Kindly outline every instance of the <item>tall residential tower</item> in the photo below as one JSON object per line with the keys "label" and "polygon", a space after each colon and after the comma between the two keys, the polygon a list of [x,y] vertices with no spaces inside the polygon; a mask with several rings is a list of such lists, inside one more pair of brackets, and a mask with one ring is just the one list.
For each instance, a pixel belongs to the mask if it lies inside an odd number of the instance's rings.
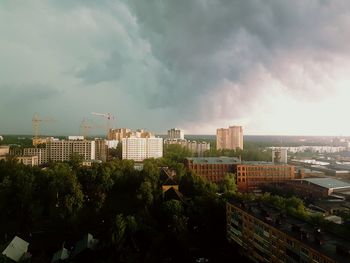
{"label": "tall residential tower", "polygon": [[217,135],[216,133],[217,139],[217,150],[226,149],[231,149],[236,150],[237,148],[242,149],[243,149],[243,130],[242,126],[231,126],[227,129],[223,128],[217,129]]}

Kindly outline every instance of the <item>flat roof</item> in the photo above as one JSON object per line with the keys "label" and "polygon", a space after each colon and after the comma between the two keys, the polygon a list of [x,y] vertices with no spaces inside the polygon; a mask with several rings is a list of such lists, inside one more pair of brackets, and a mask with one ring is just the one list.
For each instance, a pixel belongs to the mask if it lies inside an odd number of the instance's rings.
{"label": "flat roof", "polygon": [[331,178],[305,178],[303,180],[322,187],[330,189],[345,188],[349,187],[350,189],[350,182],[340,180]]}
{"label": "flat roof", "polygon": [[193,161],[194,164],[234,164],[242,162],[238,159],[240,158],[232,157],[194,157],[192,158],[186,158],[187,160],[192,161]]}
{"label": "flat roof", "polygon": [[281,166],[285,166],[289,164],[279,163],[277,163],[261,161],[241,161],[239,158],[235,157],[193,157],[191,158],[185,158],[189,161],[191,161],[195,164],[233,164],[252,165],[268,165]]}
{"label": "flat roof", "polygon": [[[316,250],[340,263],[350,262],[344,256],[337,253],[337,246],[340,246],[348,250],[350,249],[350,241],[330,232],[326,228],[322,228],[320,234],[315,231],[318,227],[314,226],[309,223],[289,215],[285,215],[285,217],[281,217],[281,211],[267,204],[260,203],[260,202],[249,201],[244,203],[249,206],[250,209],[240,206],[238,202],[229,202],[233,205],[269,225],[285,233],[289,236]],[[301,239],[301,231],[309,234],[309,239]],[[324,241],[322,245],[318,245],[314,242],[315,238],[320,238]],[[281,220],[280,224],[275,224],[277,217]],[[293,230],[293,225],[300,229],[299,231]],[[267,218],[272,219],[272,222],[267,220]]]}

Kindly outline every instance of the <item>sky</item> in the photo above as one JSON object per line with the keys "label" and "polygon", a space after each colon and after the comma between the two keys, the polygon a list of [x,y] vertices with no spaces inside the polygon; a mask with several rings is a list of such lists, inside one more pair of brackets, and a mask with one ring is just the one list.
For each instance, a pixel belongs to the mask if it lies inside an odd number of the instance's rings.
{"label": "sky", "polygon": [[[350,95],[350,2],[346,0],[175,0],[98,0],[45,0],[1,0],[0,5],[0,134],[32,134],[31,120],[36,111],[42,119],[53,118],[55,122],[42,122],[41,132],[47,134],[79,134],[81,121],[86,117],[92,126],[105,124],[105,119],[91,115],[91,112],[112,113],[116,117],[114,127],[142,128],[159,133],[165,133],[167,129],[174,127],[183,128],[187,134],[215,134],[217,128],[233,125],[243,125],[245,134],[278,135],[350,135],[350,123],[347,119]],[[89,132],[97,133],[102,131],[95,128]]]}

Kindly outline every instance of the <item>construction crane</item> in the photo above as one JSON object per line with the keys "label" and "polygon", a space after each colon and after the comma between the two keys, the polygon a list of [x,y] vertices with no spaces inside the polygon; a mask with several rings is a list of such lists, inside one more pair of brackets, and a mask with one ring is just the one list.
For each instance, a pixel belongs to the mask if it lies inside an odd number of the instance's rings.
{"label": "construction crane", "polygon": [[105,126],[93,125],[92,125],[88,122],[87,118],[84,118],[82,121],[80,126],[82,134],[83,135],[85,139],[89,136],[89,130],[92,128],[105,128]]}
{"label": "construction crane", "polygon": [[111,128],[111,122],[116,119],[115,118],[111,113],[100,113],[92,112],[91,114],[93,115],[102,117],[106,119],[107,123],[106,122],[107,136],[108,134],[108,133]]}
{"label": "construction crane", "polygon": [[34,138],[37,139],[39,138],[40,132],[40,124],[43,122],[48,122],[55,121],[55,120],[51,118],[41,119],[38,114],[39,113],[35,113],[32,119],[32,123],[34,134]]}
{"label": "construction crane", "polygon": [[40,132],[40,124],[43,122],[48,122],[55,121],[55,120],[51,118],[41,119],[38,114],[39,113],[35,113],[32,119],[32,124],[34,133],[33,142],[33,146],[37,147],[39,144],[43,144],[47,143],[47,138],[39,138]]}

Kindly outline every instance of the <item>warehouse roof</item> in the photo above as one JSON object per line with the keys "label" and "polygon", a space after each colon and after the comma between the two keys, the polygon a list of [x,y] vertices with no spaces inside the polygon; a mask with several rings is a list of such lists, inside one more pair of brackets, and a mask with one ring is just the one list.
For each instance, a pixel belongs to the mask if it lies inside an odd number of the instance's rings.
{"label": "warehouse roof", "polygon": [[303,179],[303,180],[319,186],[330,189],[345,188],[350,188],[350,182],[336,179],[330,178],[305,178],[307,179]]}
{"label": "warehouse roof", "polygon": [[242,162],[238,159],[240,158],[232,157],[196,157],[194,158],[185,158],[189,161],[193,161],[194,164],[234,164]]}

